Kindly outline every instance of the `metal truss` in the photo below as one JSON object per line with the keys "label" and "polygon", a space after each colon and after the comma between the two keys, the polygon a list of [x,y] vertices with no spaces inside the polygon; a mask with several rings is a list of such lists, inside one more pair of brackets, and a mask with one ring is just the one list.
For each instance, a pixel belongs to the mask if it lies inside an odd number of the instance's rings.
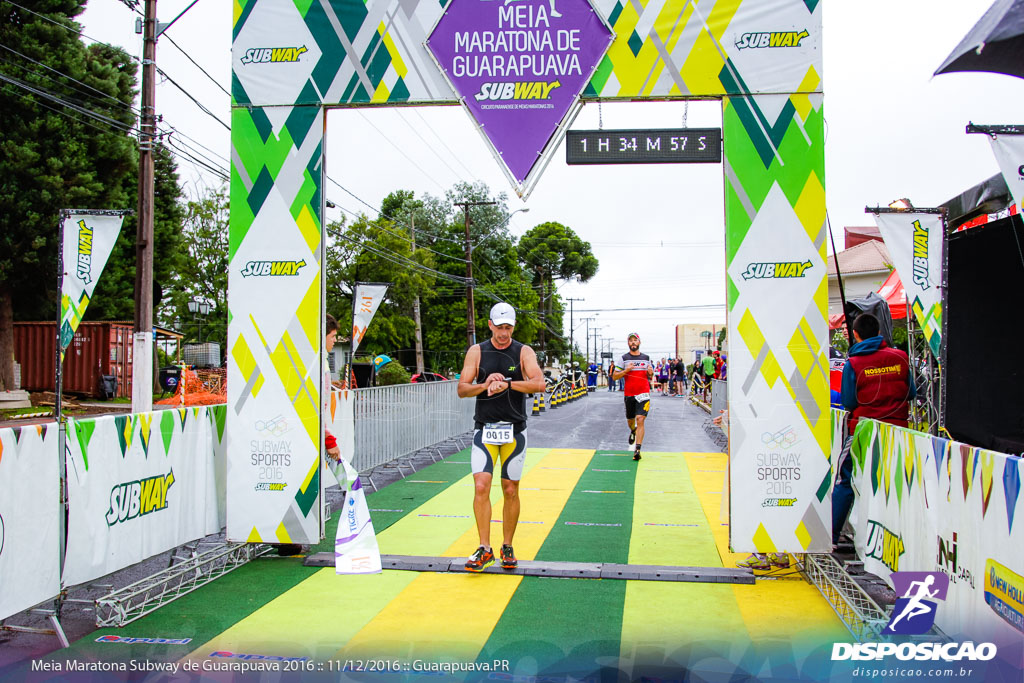
{"label": "metal truss", "polygon": [[932,353],[923,331],[916,323],[915,316],[911,314],[908,318],[908,346],[911,366],[917,390],[917,400],[911,402],[911,411],[909,426],[916,430],[936,435],[940,426],[941,386],[941,367]]}
{"label": "metal truss", "polygon": [[182,560],[165,570],[96,599],[96,624],[98,628],[123,626],[196,589],[211,582],[270,550],[270,546],[264,544],[224,543],[204,553],[196,554],[193,549],[186,558],[174,557]]}
{"label": "metal truss", "polygon": [[807,554],[805,557],[804,570],[808,579],[820,592],[855,639],[859,641],[878,640],[889,619],[889,614],[855,582],[834,557],[828,554]]}

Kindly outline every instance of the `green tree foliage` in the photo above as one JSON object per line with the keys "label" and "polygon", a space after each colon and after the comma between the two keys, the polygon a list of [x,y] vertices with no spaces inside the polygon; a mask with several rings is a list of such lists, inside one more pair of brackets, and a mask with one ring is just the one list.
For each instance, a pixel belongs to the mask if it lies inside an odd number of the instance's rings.
{"label": "green tree foliage", "polygon": [[56,318],[57,232],[59,210],[66,208],[121,208],[134,205],[134,196],[126,192],[126,180],[136,167],[135,143],[129,132],[136,120],[130,106],[136,84],[136,66],[125,52],[102,45],[84,46],[78,37],[79,25],[71,19],[84,11],[84,0],[37,0],[31,4],[34,14],[0,1],[0,43],[7,48],[0,70],[5,79],[0,82],[0,239],[0,390],[13,385],[13,317],[50,320]]}
{"label": "green tree foliage", "polygon": [[408,384],[411,378],[410,374],[398,361],[394,361],[383,366],[377,374],[376,379],[376,385],[381,386],[387,386],[399,384]]}
{"label": "green tree foliage", "polygon": [[557,222],[547,222],[534,227],[520,239],[517,249],[519,259],[532,275],[532,284],[539,289],[540,312],[547,325],[541,328],[540,346],[549,358],[558,357],[568,353],[568,344],[557,336],[549,343],[546,336],[549,331],[562,329],[563,308],[555,287],[556,282],[575,278],[584,283],[596,274],[599,265],[598,260],[593,254],[589,242],[584,241],[571,229]]}
{"label": "green tree foliage", "polygon": [[[165,298],[184,258],[186,243],[182,237],[182,222],[187,210],[182,204],[175,161],[169,151],[162,145],[157,144],[154,153],[154,223],[153,268],[155,289],[160,288]],[[135,267],[137,255],[137,217],[129,214],[125,219],[122,229],[85,315],[85,320],[134,320]],[[135,208],[137,204],[137,165],[124,179],[124,204],[118,208]],[[162,320],[155,314],[154,324],[170,324],[174,321]]]}
{"label": "green tree foliage", "polygon": [[413,250],[408,227],[383,217],[372,220],[362,214],[348,225],[328,223],[329,251],[327,271],[328,283],[328,311],[337,317],[341,331],[351,330],[352,298],[356,282],[377,282],[390,284],[385,303],[378,311],[359,348],[360,353],[377,354],[411,347],[413,336],[412,303],[417,294],[423,295],[433,283],[429,271],[433,265],[433,254],[423,249]]}
{"label": "green tree foliage", "polygon": [[[360,354],[386,353],[408,368],[414,365],[414,327],[412,302],[419,293],[426,369],[438,372],[459,371],[466,350],[466,247],[465,214],[459,202],[495,201],[494,205],[470,207],[470,239],[475,287],[475,318],[478,342],[489,337],[487,323],[489,310],[496,301],[506,301],[519,310],[515,338],[533,345],[539,328],[539,298],[519,260],[514,237],[509,232],[505,195],[494,196],[485,184],[456,184],[443,198],[426,195],[420,200],[407,190],[395,191],[382,201],[381,216],[373,221],[363,215],[350,222],[330,223],[327,265],[328,310],[338,317],[340,330],[351,330],[351,289],[355,280],[393,283],[388,295],[360,346]],[[412,234],[415,229],[416,249],[412,250]]]}
{"label": "green tree foliage", "polygon": [[[184,333],[188,341],[199,341],[201,325],[203,341],[218,341],[226,349],[227,318],[228,242],[229,199],[226,187],[208,189],[198,198],[186,203],[183,210],[185,215],[181,228],[182,250],[175,273],[164,286],[164,301],[160,308],[160,321]],[[196,298],[210,304],[212,310],[204,317],[197,317],[188,310],[188,303]]]}

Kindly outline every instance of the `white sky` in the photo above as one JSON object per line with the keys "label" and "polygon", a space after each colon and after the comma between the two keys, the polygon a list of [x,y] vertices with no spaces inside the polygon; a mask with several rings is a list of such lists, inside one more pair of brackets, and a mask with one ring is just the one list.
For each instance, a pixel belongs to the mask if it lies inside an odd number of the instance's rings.
{"label": "white sky", "polygon": [[[721,165],[565,166],[564,148],[558,150],[526,205],[518,199],[464,112],[458,107],[332,111],[328,118],[327,174],[375,208],[390,191],[406,189],[440,196],[457,181],[481,181],[510,196],[509,210],[528,206],[531,212],[515,214],[509,225],[517,236],[545,220],[562,222],[590,242],[601,264],[599,273],[587,284],[568,283],[559,290],[565,296],[576,297],[576,339],[585,338],[582,309],[604,309],[593,322],[618,355],[625,351],[625,334],[636,330],[643,339],[642,350],[658,358],[674,353],[674,325],[682,322],[725,322],[723,185]],[[842,227],[873,224],[863,209],[906,196],[918,206],[935,206],[999,171],[985,136],[964,134],[967,121],[984,124],[1021,123],[1024,80],[1002,75],[974,73],[931,75],[990,5],[990,0],[957,1],[947,0],[822,0],[826,137],[826,202],[838,249],[842,249]],[[230,90],[231,4],[214,0],[200,0],[167,33],[226,89]],[[157,110],[168,123],[215,152],[226,169],[230,146],[228,130],[204,114],[169,82],[157,88]],[[141,40],[134,32],[135,15],[118,0],[91,0],[82,20],[86,35],[141,55]],[[228,123],[230,99],[168,42],[160,40],[156,63],[222,120]],[[684,103],[606,104],[600,107],[604,129],[681,126]],[[718,102],[690,103],[687,124],[692,127],[721,126],[721,110]],[[217,184],[216,178],[179,159],[179,173],[186,184]],[[328,182],[326,196],[346,210],[376,214]],[[159,0],[160,21],[170,21],[192,0]],[[599,106],[587,105],[572,128],[598,128]],[[683,311],[609,311],[614,308],[712,305],[719,307]],[[328,219],[338,218],[342,209],[328,209]]]}

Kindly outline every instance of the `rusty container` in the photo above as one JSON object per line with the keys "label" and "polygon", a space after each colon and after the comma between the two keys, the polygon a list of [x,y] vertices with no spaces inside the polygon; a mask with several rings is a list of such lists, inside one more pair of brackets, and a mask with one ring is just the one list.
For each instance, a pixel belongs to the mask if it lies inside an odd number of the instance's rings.
{"label": "rusty container", "polygon": [[[117,379],[117,397],[131,397],[133,337],[134,325],[129,322],[83,322],[79,327],[65,353],[63,369],[63,393],[94,397],[100,397],[100,376],[113,374]],[[15,322],[14,327],[15,359],[22,367],[22,388],[31,391],[55,391],[55,364],[56,322]]]}

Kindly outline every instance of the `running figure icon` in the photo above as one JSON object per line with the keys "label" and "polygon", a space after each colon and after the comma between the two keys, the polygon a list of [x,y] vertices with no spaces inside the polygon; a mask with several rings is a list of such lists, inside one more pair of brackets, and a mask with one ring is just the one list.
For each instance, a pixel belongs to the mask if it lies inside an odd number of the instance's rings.
{"label": "running figure icon", "polygon": [[[934,609],[933,604],[923,602],[925,598],[934,598],[939,594],[939,590],[932,591],[928,590],[934,582],[934,576],[928,575],[924,580],[911,582],[906,595],[907,601],[902,612],[891,621],[887,628],[894,631],[897,623],[905,617],[909,621],[916,617],[929,613]],[[916,587],[916,591],[912,596],[911,593]]]}

